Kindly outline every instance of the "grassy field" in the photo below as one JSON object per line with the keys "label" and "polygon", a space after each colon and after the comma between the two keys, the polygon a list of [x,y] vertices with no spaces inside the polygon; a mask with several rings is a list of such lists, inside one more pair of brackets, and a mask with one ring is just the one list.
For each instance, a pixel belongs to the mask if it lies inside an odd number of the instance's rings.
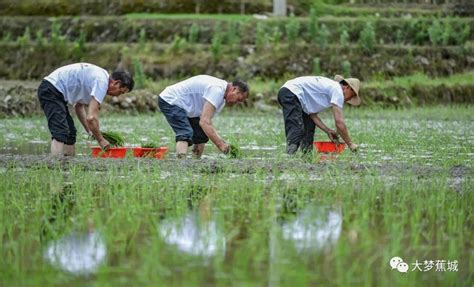
{"label": "grassy field", "polygon": [[[345,114],[352,137],[362,150],[356,155],[347,151],[335,158],[324,158],[317,154],[310,160],[286,157],[281,114],[232,111],[215,118],[215,124],[224,138],[241,146],[245,156],[237,160],[228,159],[209,144],[202,160],[175,161],[173,135],[161,114],[133,116],[102,115],[102,128],[123,132],[127,145],[136,145],[152,140],[171,147],[168,159],[161,161],[128,157],[122,160],[91,159],[84,137],[78,140],[79,156],[73,159],[55,162],[45,157],[48,147],[48,132],[43,118],[1,120],[0,191],[0,242],[1,246],[0,286],[91,286],[169,285],[321,286],[375,285],[384,286],[467,286],[472,284],[473,248],[472,244],[473,208],[473,181],[472,177],[474,128],[472,107],[437,107],[433,108],[402,110],[349,109]],[[406,274],[391,269],[389,262],[396,255],[410,266]],[[436,260],[444,260],[445,271],[437,270]],[[326,140],[327,136],[317,133],[316,140]],[[322,118],[332,126],[329,113]],[[418,260],[423,271],[413,270]],[[427,271],[430,259],[436,264]]]}
{"label": "grassy field", "polygon": [[243,21],[250,20],[254,18],[252,15],[230,14],[163,14],[141,13],[134,13],[125,15],[126,18],[134,20],[150,20],[148,19],[157,20],[165,20],[169,19],[178,20],[215,20],[238,21]]}

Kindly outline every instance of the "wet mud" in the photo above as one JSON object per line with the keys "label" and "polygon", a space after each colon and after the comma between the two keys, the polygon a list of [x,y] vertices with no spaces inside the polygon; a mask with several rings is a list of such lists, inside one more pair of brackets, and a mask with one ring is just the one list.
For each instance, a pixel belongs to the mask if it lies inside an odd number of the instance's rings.
{"label": "wet mud", "polygon": [[[400,163],[385,163],[363,164],[359,163],[330,161],[322,162],[306,162],[302,160],[295,159],[268,161],[264,161],[257,159],[207,159],[195,160],[191,159],[183,160],[170,159],[160,160],[143,158],[101,159],[80,156],[59,158],[46,155],[0,155],[0,169],[4,170],[15,169],[38,169],[43,168],[65,170],[73,168],[77,170],[98,171],[98,172],[112,170],[124,171],[139,170],[144,172],[156,170],[184,170],[202,174],[245,174],[266,173],[270,175],[287,173],[292,174],[314,173],[321,175],[328,173],[349,173],[355,176],[373,175],[378,176],[396,177],[408,172],[419,179],[427,179],[445,174],[446,170],[439,167]],[[449,177],[453,182],[460,182],[472,173],[472,169],[467,166],[460,165],[450,168]]]}

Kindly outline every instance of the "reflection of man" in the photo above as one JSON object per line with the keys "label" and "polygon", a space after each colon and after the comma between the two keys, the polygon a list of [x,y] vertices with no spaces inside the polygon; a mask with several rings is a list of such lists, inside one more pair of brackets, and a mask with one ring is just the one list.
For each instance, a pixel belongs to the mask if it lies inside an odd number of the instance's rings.
{"label": "reflection of man", "polygon": [[223,231],[220,227],[214,215],[201,211],[189,211],[184,217],[176,219],[165,219],[160,223],[159,232],[164,239],[168,244],[175,245],[180,251],[194,255],[211,256],[224,253],[226,240]]}
{"label": "reflection of man", "polygon": [[93,232],[81,233],[72,233],[63,237],[58,240],[50,242],[44,253],[44,258],[52,264],[66,271],[76,274],[89,274],[94,272],[105,261],[107,250],[104,240],[99,232],[91,231]]}
{"label": "reflection of man", "polygon": [[160,109],[166,118],[176,135],[176,151],[178,158],[185,158],[187,153],[188,146],[194,145],[193,151],[193,155],[198,158],[202,155],[205,143],[210,139],[221,152],[228,153],[231,146],[220,137],[212,124],[212,119],[214,115],[220,112],[225,105],[231,105],[242,102],[248,97],[249,89],[246,83],[240,80],[236,80],[231,83],[225,81],[208,75],[199,75],[167,87],[160,95],[158,102]]}
{"label": "reflection of man", "polygon": [[[134,81],[131,75],[125,71],[116,71],[109,75],[107,71],[95,65],[84,63],[77,63],[58,68],[45,78],[41,83],[38,89],[38,97],[47,119],[50,132],[52,137],[51,150],[52,155],[75,155],[76,130],[73,119],[69,113],[68,107],[68,103],[74,106],[76,114],[87,133],[94,136],[103,149],[109,145],[108,141],[104,139],[99,129],[99,114],[100,106],[107,94],[114,97],[131,91],[134,85]],[[88,104],[88,110],[87,115],[85,109]]]}
{"label": "reflection of man", "polygon": [[307,251],[310,249],[321,249],[334,243],[338,240],[342,229],[342,213],[340,208],[333,208],[309,206],[297,214],[296,218],[282,223],[282,230],[283,238],[287,240],[291,240],[299,251]]}
{"label": "reflection of man", "polygon": [[[278,94],[278,99],[283,111],[287,144],[287,154],[294,154],[299,148],[305,153],[311,151],[314,138],[315,126],[326,132],[331,141],[338,141],[338,133],[352,151],[357,151],[357,145],[352,142],[345,124],[342,109],[345,101],[352,105],[359,105],[361,101],[359,95],[360,80],[353,78],[344,78],[336,74],[334,81],[328,78],[317,76],[308,76],[296,78],[288,81],[283,85]],[[327,127],[317,114],[331,106],[332,110],[337,132]]]}

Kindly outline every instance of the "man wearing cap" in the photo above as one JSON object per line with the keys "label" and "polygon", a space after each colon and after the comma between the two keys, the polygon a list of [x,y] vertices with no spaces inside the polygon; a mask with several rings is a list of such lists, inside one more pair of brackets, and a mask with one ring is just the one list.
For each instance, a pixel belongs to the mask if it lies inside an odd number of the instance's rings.
{"label": "man wearing cap", "polygon": [[[344,121],[342,109],[345,102],[355,106],[359,105],[361,101],[359,95],[360,81],[355,78],[345,78],[337,74],[333,80],[325,77],[317,76],[306,76],[300,77],[287,81],[278,92],[278,99],[283,111],[288,154],[293,154],[299,149],[306,153],[312,150],[315,130],[316,126],[326,133],[331,141],[338,142],[338,135],[340,135],[351,151],[357,151],[357,145],[353,143],[350,137]],[[332,108],[333,115],[337,132],[327,127],[319,117],[318,113],[328,108]]]}
{"label": "man wearing cap", "polygon": [[[75,155],[76,129],[68,108],[68,104],[74,106],[76,114],[87,133],[95,138],[101,147],[105,149],[109,146],[109,142],[103,137],[99,129],[99,114],[100,106],[106,95],[117,96],[131,91],[134,85],[134,81],[131,75],[126,71],[115,71],[111,75],[105,70],[97,66],[86,63],[77,63],[58,68],[49,75],[43,79],[38,89],[38,98],[47,120],[52,139],[51,146],[51,154],[57,156],[67,155],[71,156]],[[86,114],[86,104],[88,106]]]}
{"label": "man wearing cap", "polygon": [[158,104],[160,109],[176,135],[176,153],[178,158],[182,159],[186,158],[188,147],[194,145],[192,152],[195,158],[200,158],[203,152],[205,143],[211,140],[222,153],[229,153],[231,146],[224,141],[219,135],[212,124],[212,118],[223,109],[225,105],[230,106],[245,101],[249,93],[249,88],[246,83],[238,79],[232,82],[228,82],[224,80],[207,75],[198,75],[177,83],[168,87],[159,95]]}

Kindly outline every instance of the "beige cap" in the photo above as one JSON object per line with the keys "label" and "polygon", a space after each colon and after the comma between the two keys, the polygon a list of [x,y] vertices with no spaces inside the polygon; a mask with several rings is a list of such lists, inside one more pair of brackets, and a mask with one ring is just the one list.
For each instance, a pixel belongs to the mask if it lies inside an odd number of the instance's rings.
{"label": "beige cap", "polygon": [[334,80],[338,82],[345,81],[352,89],[355,92],[356,96],[349,100],[348,103],[355,106],[360,105],[361,101],[360,97],[359,96],[360,83],[359,79],[355,78],[345,78],[340,75],[335,75]]}

